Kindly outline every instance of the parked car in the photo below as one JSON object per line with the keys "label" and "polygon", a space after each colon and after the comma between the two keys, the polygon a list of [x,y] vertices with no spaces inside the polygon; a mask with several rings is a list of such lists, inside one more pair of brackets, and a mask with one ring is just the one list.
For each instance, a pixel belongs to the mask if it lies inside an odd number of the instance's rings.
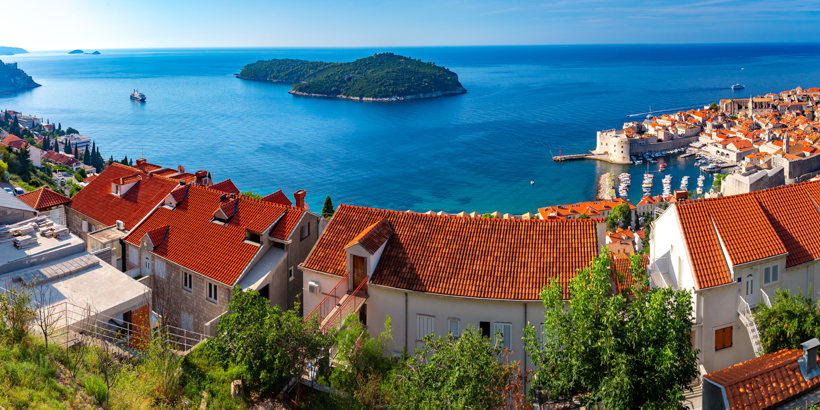
{"label": "parked car", "polygon": [[15,187],[14,190],[15,196],[17,196],[22,195],[26,193],[26,191],[19,187]]}
{"label": "parked car", "polygon": [[13,190],[7,187],[2,188],[9,194],[13,196],[15,195],[13,191],[11,191]]}

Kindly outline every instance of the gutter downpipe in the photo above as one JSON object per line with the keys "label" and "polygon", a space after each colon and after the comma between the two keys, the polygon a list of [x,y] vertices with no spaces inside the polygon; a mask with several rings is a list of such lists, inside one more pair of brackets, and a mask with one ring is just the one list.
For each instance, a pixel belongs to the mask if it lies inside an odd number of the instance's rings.
{"label": "gutter downpipe", "polygon": [[[523,363],[524,367],[525,384],[524,388],[526,392],[528,388],[526,381],[527,369],[527,353],[526,349],[522,346],[524,357]],[[523,302],[524,310],[524,323],[525,327],[529,325],[528,320],[528,315],[527,304]]]}
{"label": "gutter downpipe", "polygon": [[405,336],[404,351],[405,355],[407,354],[408,344],[408,334],[409,330],[408,315],[408,301],[409,295],[406,291],[405,294]]}

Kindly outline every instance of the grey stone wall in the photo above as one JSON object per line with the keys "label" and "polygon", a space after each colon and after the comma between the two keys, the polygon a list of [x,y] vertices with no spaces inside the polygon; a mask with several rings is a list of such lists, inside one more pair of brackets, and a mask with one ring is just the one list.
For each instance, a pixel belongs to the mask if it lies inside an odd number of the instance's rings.
{"label": "grey stone wall", "polygon": [[0,207],[0,225],[10,224],[33,218],[37,215],[36,212],[34,212],[17,209],[6,208]]}
{"label": "grey stone wall", "polygon": [[[319,236],[319,217],[313,214],[306,212],[299,224],[293,231],[291,244],[287,245],[288,257],[287,266],[293,270],[293,279],[287,280],[287,268],[284,276],[287,283],[287,308],[293,308],[298,300],[302,300],[301,295],[303,287],[302,271],[297,266],[305,261],[308,255],[318,240]],[[304,239],[301,239],[301,227],[310,223],[310,235]]]}
{"label": "grey stone wall", "polygon": [[[154,280],[150,281],[154,298],[154,306],[157,307],[158,299],[165,299],[164,303],[169,314],[173,315],[171,323],[175,326],[182,327],[182,313],[192,316],[192,331],[200,333],[206,333],[205,324],[225,312],[232,294],[232,287],[199,274],[149,252],[148,245],[143,243],[141,249],[143,255],[150,255],[153,271],[157,258],[165,261],[165,280],[152,274]],[[207,299],[207,286],[209,282],[218,285],[217,299],[215,303]],[[190,291],[183,288],[183,272],[192,273],[192,286]]]}
{"label": "grey stone wall", "polygon": [[782,165],[785,169],[785,175],[786,183],[795,183],[802,175],[812,173],[820,170],[820,155],[816,155],[803,159],[790,161],[777,157],[773,157],[773,163],[776,165]]}
{"label": "grey stone wall", "polygon": [[71,208],[66,208],[66,212],[67,226],[70,231],[80,237],[83,241],[87,242],[87,232],[82,231],[82,221],[86,221],[90,229],[93,224],[94,230],[99,230],[108,226],[81,213]]}

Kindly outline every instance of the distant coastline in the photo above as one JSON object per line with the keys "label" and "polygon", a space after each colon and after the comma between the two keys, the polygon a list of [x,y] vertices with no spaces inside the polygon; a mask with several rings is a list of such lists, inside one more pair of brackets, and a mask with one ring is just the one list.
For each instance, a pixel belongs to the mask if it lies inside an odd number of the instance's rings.
{"label": "distant coastline", "polygon": [[26,54],[29,52],[23,48],[13,47],[0,46],[0,55],[9,55],[22,54]]}
{"label": "distant coastline", "polygon": [[5,93],[21,91],[38,87],[42,86],[41,85],[33,81],[32,77],[28,75],[22,70],[17,67],[17,63],[4,63],[0,60],[0,93]]}
{"label": "distant coastline", "polygon": [[379,53],[348,63],[330,63],[315,61],[284,59],[262,60],[246,65],[236,77],[245,80],[292,84],[291,95],[310,97],[337,98],[351,100],[377,102],[400,101],[440,97],[446,95],[462,94],[468,92],[458,81],[457,74],[443,67],[391,53]]}

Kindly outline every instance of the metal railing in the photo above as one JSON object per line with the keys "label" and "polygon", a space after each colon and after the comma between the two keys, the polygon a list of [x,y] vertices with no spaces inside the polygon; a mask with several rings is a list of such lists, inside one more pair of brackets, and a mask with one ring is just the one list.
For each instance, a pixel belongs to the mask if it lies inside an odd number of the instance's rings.
{"label": "metal railing", "polygon": [[362,282],[353,293],[349,295],[342,305],[338,307],[322,326],[322,331],[326,331],[330,328],[336,328],[341,326],[348,314],[357,312],[365,302],[368,296],[365,288],[368,281],[364,280]]}
{"label": "metal railing", "polygon": [[[195,346],[206,339],[207,335],[168,325],[152,327],[144,323],[150,323],[150,312],[146,308],[143,314],[147,315],[144,319],[134,318],[130,322],[93,311],[94,310],[65,301],[43,307],[32,301],[35,308],[43,310],[47,314],[37,314],[31,325],[37,337],[44,337],[42,330],[43,326],[47,329],[49,340],[58,345],[68,347],[78,343],[111,343],[130,356],[148,348],[152,339],[160,335],[179,353],[187,353]],[[134,323],[141,320],[144,324]]]}
{"label": "metal railing", "polygon": [[769,307],[772,307],[772,304],[769,295],[762,289],[760,289],[762,303]]}
{"label": "metal railing", "polygon": [[343,283],[347,284],[348,277],[348,273],[346,273],[342,278],[333,288],[320,302],[304,319],[304,322],[312,318],[316,318],[320,324],[326,318],[339,303],[341,299],[348,291],[348,286],[340,287]]}
{"label": "metal railing", "polygon": [[741,321],[747,329],[756,357],[764,354],[758,330],[749,305],[742,296],[739,295],[738,311]]}

